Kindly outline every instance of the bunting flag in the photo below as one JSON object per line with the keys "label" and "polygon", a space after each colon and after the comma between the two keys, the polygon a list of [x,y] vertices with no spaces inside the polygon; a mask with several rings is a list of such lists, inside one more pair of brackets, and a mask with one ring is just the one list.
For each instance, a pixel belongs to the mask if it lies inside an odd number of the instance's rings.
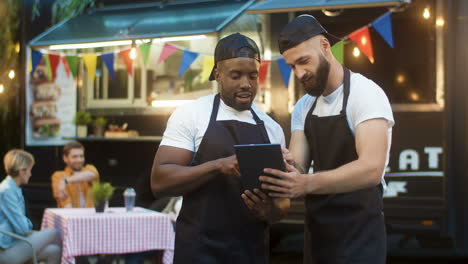
{"label": "bunting flag", "polygon": [[165,43],[162,51],[158,59],[157,64],[159,64],[165,60],[179,49],[174,45],[170,43]]}
{"label": "bunting flag", "polygon": [[331,50],[336,59],[342,64],[344,64],[344,42],[343,40],[338,42],[333,46],[332,45]]}
{"label": "bunting flag", "polygon": [[202,71],[200,81],[203,82],[207,81],[208,80],[212,70],[214,66],[214,57],[209,56],[205,56],[204,58]]}
{"label": "bunting flag", "polygon": [[[371,25],[375,29],[390,47],[394,48],[394,44],[391,17],[391,12],[387,12],[368,25],[357,30],[347,36],[347,37],[355,42],[357,46],[367,57],[371,63],[374,63],[373,49],[369,29]],[[58,65],[61,60],[64,66],[68,77],[71,73],[75,79],[78,71],[79,55],[62,57],[54,54],[44,54],[37,50],[32,50],[31,59],[28,63],[28,72],[33,73],[42,59],[44,60],[48,77],[50,80],[55,79]],[[105,64],[111,78],[115,79],[115,71],[114,67],[115,57],[115,53],[105,53],[107,54],[82,55],[90,79],[94,81],[96,70],[96,64],[97,56],[101,56]],[[199,53],[184,49],[180,64],[178,76],[181,77],[199,56]],[[159,64],[171,56],[177,51],[183,49],[171,43],[167,42],[162,47],[158,46],[159,57],[156,64]],[[204,55],[200,81],[204,82],[208,80],[214,65],[214,60],[212,56]],[[276,58],[277,62],[283,79],[284,85],[288,88],[292,70],[283,58]],[[133,74],[133,61],[129,55],[131,48],[118,51],[126,66],[126,70],[131,77]],[[268,75],[268,71],[271,64],[271,60],[266,60],[261,63],[259,70],[259,82],[260,86],[264,86]],[[344,41],[340,41],[330,49],[338,61],[342,64],[344,63]],[[153,44],[149,43],[138,45],[142,59],[143,64],[147,66],[151,51]]]}
{"label": "bunting flag", "polygon": [[182,57],[178,75],[178,77],[180,77],[187,71],[190,66],[195,60],[198,57],[199,53],[193,52],[185,49]]}
{"label": "bunting flag", "polygon": [[44,61],[46,68],[46,73],[49,81],[53,80],[52,79],[52,74],[51,67],[50,63],[49,56],[48,57],[46,53],[46,56],[43,56]]}
{"label": "bunting flag", "polygon": [[86,54],[88,55],[83,55],[83,60],[87,70],[89,79],[91,80],[91,83],[94,83],[95,75],[96,71],[97,55],[93,54]]}
{"label": "bunting flag", "polygon": [[369,28],[368,26],[365,26],[350,34],[349,38],[356,42],[357,45],[360,50],[367,56],[371,63],[374,63],[374,61],[372,45],[370,37]]}
{"label": "bunting flag", "polygon": [[151,43],[147,43],[139,46],[140,52],[141,56],[142,54],[142,59],[145,66],[147,66],[148,62],[148,60],[152,44]]}
{"label": "bunting flag", "polygon": [[107,53],[101,55],[102,60],[103,60],[106,67],[112,80],[114,80],[115,76],[114,65],[114,53]]}
{"label": "bunting flag", "polygon": [[132,64],[133,66],[133,61],[130,57],[129,54],[131,50],[131,48],[120,51],[119,53],[124,62],[126,66],[126,69],[129,75],[132,76],[133,76],[133,69]]}
{"label": "bunting flag", "polygon": [[78,62],[79,64],[78,56],[68,55],[70,56],[66,56],[67,63],[70,69],[71,73],[74,79],[75,78],[76,78],[78,70]]}
{"label": "bunting flag", "polygon": [[278,61],[278,65],[286,88],[288,88],[289,84],[289,80],[291,75],[292,68],[285,62],[284,58],[279,58]]}
{"label": "bunting flag", "polygon": [[263,86],[265,82],[267,75],[270,63],[270,61],[268,60],[263,60],[261,63],[259,70],[258,77],[259,75],[259,82],[260,86]]}
{"label": "bunting flag", "polygon": [[56,78],[57,68],[60,61],[60,55],[52,54],[48,54],[49,58],[50,66],[51,66],[52,80],[55,80]]}
{"label": "bunting flag", "polygon": [[68,65],[66,57],[62,56],[61,55],[60,59],[64,68],[65,71],[68,78],[70,78],[71,73],[70,70],[69,65]]}
{"label": "bunting flag", "polygon": [[33,50],[31,55],[32,67],[30,73],[34,73],[34,72],[36,68],[43,56],[43,53],[39,52],[41,51]]}
{"label": "bunting flag", "polygon": [[372,24],[374,28],[386,42],[391,48],[394,48],[393,37],[392,25],[391,18],[391,12],[387,12],[387,13],[375,20]]}

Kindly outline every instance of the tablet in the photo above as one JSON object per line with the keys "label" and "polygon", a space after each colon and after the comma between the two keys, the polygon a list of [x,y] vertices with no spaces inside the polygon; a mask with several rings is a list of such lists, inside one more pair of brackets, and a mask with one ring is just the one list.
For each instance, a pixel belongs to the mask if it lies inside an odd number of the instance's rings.
{"label": "tablet", "polygon": [[[263,171],[264,168],[271,168],[285,171],[285,167],[280,144],[246,144],[244,145],[234,145],[235,151],[241,174],[241,180],[244,189],[251,190],[255,188],[261,189],[261,184],[259,180],[259,175],[266,175]],[[265,192],[267,190],[261,190]]]}

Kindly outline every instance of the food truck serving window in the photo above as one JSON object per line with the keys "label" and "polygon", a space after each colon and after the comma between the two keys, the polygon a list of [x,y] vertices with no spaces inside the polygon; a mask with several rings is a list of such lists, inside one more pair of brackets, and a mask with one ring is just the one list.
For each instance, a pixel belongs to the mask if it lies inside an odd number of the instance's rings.
{"label": "food truck serving window", "polygon": [[[62,57],[72,55],[79,58],[78,76],[76,82],[78,87],[80,108],[115,108],[144,107],[152,104],[152,100],[190,100],[213,91],[213,85],[204,78],[201,78],[203,67],[207,65],[205,57],[212,56],[219,32],[236,19],[255,1],[251,0],[200,0],[196,1],[178,1],[112,6],[94,9],[54,26],[34,39],[28,44],[31,48],[47,55],[52,54]],[[131,47],[135,47],[137,55],[129,65],[128,59],[129,54],[123,55]],[[114,54],[113,59],[104,59],[104,55]],[[144,45],[151,46],[144,52],[140,47]],[[167,44],[171,44],[172,52],[165,49]],[[91,61],[84,58],[90,55],[94,56]]]}
{"label": "food truck serving window", "polygon": [[[90,83],[87,72],[83,72],[86,77],[86,87],[87,108],[105,108],[142,107],[151,106],[153,101],[167,101],[190,100],[213,92],[213,83],[202,77],[204,62],[204,57],[209,57],[217,41],[217,36],[204,36],[200,38],[167,42],[156,39],[146,44],[150,46],[146,59],[139,52],[133,63],[132,74],[129,74],[124,61],[119,55],[114,56],[114,74],[113,78],[102,58],[98,56],[96,75],[94,82]],[[180,69],[185,50],[198,53],[200,58],[195,60],[185,72],[180,75]],[[163,60],[164,54],[168,54],[168,47],[174,48],[173,53]]]}

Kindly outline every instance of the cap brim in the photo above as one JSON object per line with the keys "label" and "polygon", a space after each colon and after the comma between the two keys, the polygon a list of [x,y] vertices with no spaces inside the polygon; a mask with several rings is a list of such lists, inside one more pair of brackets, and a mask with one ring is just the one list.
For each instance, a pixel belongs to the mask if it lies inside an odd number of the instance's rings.
{"label": "cap brim", "polygon": [[209,77],[209,81],[211,81],[215,80],[215,78],[214,73],[216,68],[216,64],[213,68]]}

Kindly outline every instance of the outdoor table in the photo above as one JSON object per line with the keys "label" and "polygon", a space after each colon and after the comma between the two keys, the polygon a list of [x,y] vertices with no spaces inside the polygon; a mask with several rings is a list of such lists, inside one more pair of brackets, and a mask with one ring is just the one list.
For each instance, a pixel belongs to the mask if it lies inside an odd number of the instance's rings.
{"label": "outdoor table", "polygon": [[103,254],[119,254],[139,252],[153,250],[164,250],[162,260],[163,264],[171,264],[173,259],[174,241],[175,237],[172,223],[170,217],[164,214],[138,207],[134,208],[132,212],[126,212],[126,209],[122,207],[112,207],[107,209],[104,213],[96,213],[94,208],[50,208],[46,209],[43,216],[41,229],[49,229],[54,228],[60,231],[63,245],[62,252],[62,264],[67,263],[75,264],[75,256]]}

